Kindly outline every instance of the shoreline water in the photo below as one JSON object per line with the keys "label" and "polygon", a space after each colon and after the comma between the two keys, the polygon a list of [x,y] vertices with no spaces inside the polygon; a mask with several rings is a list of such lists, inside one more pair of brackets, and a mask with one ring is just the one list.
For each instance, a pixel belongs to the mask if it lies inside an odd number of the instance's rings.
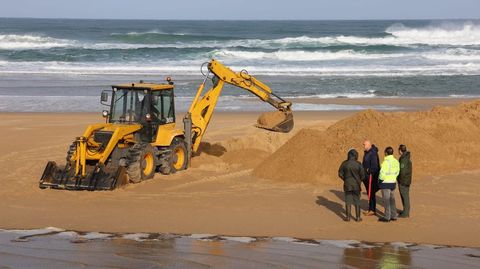
{"label": "shoreline water", "polygon": [[[217,268],[257,268],[267,266],[271,268],[297,267],[308,268],[337,268],[341,266],[350,266],[364,268],[376,268],[384,266],[407,267],[464,268],[478,268],[478,259],[480,255],[480,248],[471,248],[398,242],[390,243],[379,243],[350,240],[326,240],[302,239],[287,237],[235,237],[210,234],[117,234],[109,234],[94,232],[77,232],[50,227],[45,229],[12,231],[0,229],[0,265],[9,268],[23,268],[35,265],[35,268],[73,268],[114,266],[118,268],[133,268],[146,267],[161,268],[175,266],[194,268],[212,267]],[[444,259],[440,256],[449,257]]]}
{"label": "shoreline water", "polygon": [[[384,111],[403,111],[426,110],[430,109],[436,106],[450,106],[478,99],[479,97],[399,97],[373,98],[369,97],[359,98],[303,98],[284,98],[293,103],[293,110],[298,113],[349,113],[369,109]],[[92,105],[86,104],[86,107],[80,111],[75,111],[75,107],[70,107],[69,104],[77,102],[75,98],[65,98],[66,104],[62,104],[59,108],[55,108],[55,103],[60,101],[56,101],[52,103],[48,103],[48,110],[44,111],[36,103],[34,108],[26,104],[23,108],[21,104],[11,111],[1,105],[7,106],[6,101],[2,103],[2,96],[0,96],[0,114],[23,113],[71,113],[75,114],[90,113],[99,113],[106,108],[96,104]],[[218,113],[237,114],[235,113],[244,114],[255,113],[268,111],[273,109],[256,98],[234,97],[228,97],[228,101],[224,102],[221,97],[216,110]],[[177,104],[177,114],[184,114],[189,105],[190,99],[185,100],[181,99],[181,103]],[[95,97],[91,97],[92,100],[97,99],[96,95]],[[18,96],[18,100],[24,97]],[[33,99],[28,96],[24,98]],[[176,102],[180,102],[177,98]]]}

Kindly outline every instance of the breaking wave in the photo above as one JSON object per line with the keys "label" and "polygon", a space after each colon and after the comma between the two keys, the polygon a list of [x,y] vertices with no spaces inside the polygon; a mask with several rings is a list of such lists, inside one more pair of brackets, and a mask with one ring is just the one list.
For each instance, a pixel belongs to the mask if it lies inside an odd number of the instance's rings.
{"label": "breaking wave", "polygon": [[69,40],[52,38],[53,37],[49,37],[30,35],[22,35],[11,34],[7,35],[0,35],[0,50],[15,50],[38,49],[48,49],[58,47],[65,47],[72,46],[73,42]]}
{"label": "breaking wave", "polygon": [[264,59],[284,61],[326,61],[337,60],[374,59],[380,59],[397,57],[401,57],[401,54],[369,54],[361,52],[356,52],[352,50],[345,50],[336,52],[326,51],[286,51],[264,52],[238,51],[226,50],[217,50],[212,53],[215,58],[232,59],[236,59],[259,60]]}
{"label": "breaking wave", "polygon": [[[276,66],[274,65],[262,65],[254,64],[250,65],[242,64],[241,65],[235,64],[229,65],[232,69],[237,70],[245,69],[257,75],[278,76],[295,76],[330,77],[334,76],[345,77],[382,77],[427,76],[445,76],[468,75],[480,75],[480,63],[461,63],[440,64],[424,66],[412,66],[392,65],[388,66],[380,65],[371,65],[357,64],[337,66],[307,65],[284,64]],[[202,61],[164,61],[147,63],[142,62],[120,63],[81,63],[59,62],[31,62],[27,63],[11,62],[0,65],[0,74],[58,74],[89,75],[96,74],[123,75],[199,75],[199,67]]]}
{"label": "breaking wave", "polygon": [[412,46],[416,45],[439,46],[480,46],[480,24],[472,22],[462,23],[445,23],[435,26],[430,26],[411,28],[399,23],[391,26],[386,29],[383,36],[377,37],[346,35],[335,35],[318,37],[306,36],[288,37],[273,39],[267,39],[235,38],[227,36],[199,35],[184,33],[167,33],[159,31],[116,33],[110,34],[111,42],[92,42],[76,40],[59,39],[47,36],[34,35],[0,34],[0,50],[14,50],[45,49],[67,47],[72,47],[96,50],[117,49],[162,48],[234,48],[238,47],[264,49],[283,49],[322,48],[339,45],[350,46]]}
{"label": "breaking wave", "polygon": [[330,76],[424,76],[447,75],[480,75],[480,22],[466,21],[465,22],[439,23],[435,25],[411,27],[401,24],[389,25],[383,32],[375,30],[362,34],[354,31],[352,35],[341,32],[331,32],[322,36],[314,36],[311,31],[298,31],[299,36],[263,35],[258,34],[241,37],[232,37],[230,31],[189,33],[175,28],[170,33],[158,30],[144,31],[133,31],[129,28],[123,33],[112,33],[108,29],[101,35],[93,34],[86,28],[80,39],[73,39],[71,34],[62,35],[57,32],[0,34],[0,73],[57,73],[80,74],[148,74],[167,73],[198,74],[199,65],[210,58],[217,58],[235,69],[246,69],[263,75]]}

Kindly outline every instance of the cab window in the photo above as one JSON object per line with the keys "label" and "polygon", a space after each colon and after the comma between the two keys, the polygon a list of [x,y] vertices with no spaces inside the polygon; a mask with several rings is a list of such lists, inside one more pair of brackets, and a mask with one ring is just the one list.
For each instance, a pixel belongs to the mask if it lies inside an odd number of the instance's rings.
{"label": "cab window", "polygon": [[174,108],[173,91],[169,90],[164,90],[160,91],[152,91],[152,109],[153,119],[157,121],[161,124],[171,123],[175,121]]}

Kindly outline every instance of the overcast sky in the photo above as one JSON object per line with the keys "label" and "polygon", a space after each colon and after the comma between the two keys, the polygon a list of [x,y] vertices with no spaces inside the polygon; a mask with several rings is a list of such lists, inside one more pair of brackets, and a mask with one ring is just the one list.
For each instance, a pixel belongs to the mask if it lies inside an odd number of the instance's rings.
{"label": "overcast sky", "polygon": [[436,19],[459,18],[480,18],[480,0],[288,0],[174,0],[170,1],[156,0],[20,0],[0,0],[0,17],[68,18],[99,18],[132,19],[261,19],[316,19],[320,20],[329,19]]}

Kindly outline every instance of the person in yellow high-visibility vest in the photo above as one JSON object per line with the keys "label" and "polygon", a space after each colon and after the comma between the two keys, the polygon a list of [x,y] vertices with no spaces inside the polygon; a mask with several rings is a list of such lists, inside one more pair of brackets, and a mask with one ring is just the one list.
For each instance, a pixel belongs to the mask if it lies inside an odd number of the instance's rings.
{"label": "person in yellow high-visibility vest", "polygon": [[383,222],[396,221],[397,217],[397,211],[395,202],[394,191],[396,187],[397,177],[400,172],[400,166],[399,162],[393,155],[394,151],[392,147],[387,147],[385,150],[385,157],[383,163],[382,161],[379,177],[379,189],[381,190],[384,203],[385,210],[384,217],[379,218],[379,221]]}

